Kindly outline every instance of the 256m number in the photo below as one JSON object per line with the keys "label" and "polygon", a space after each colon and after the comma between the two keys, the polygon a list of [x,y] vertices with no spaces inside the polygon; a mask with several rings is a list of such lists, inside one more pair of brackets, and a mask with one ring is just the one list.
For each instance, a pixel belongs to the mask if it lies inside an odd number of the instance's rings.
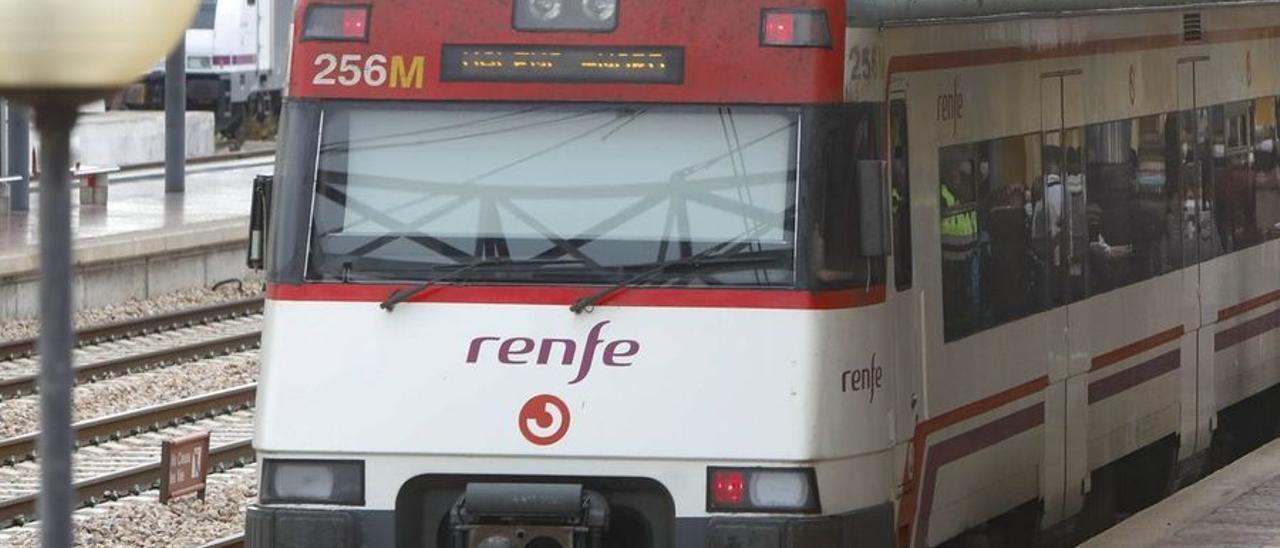
{"label": "256m number", "polygon": [[419,89],[423,87],[425,63],[425,57],[421,56],[406,57],[398,55],[388,57],[379,53],[365,57],[358,54],[344,54],[340,56],[326,53],[316,56],[314,64],[319,69],[313,79],[313,84],[319,86],[329,86],[338,85],[346,87],[353,87],[362,83],[368,87],[411,88]]}

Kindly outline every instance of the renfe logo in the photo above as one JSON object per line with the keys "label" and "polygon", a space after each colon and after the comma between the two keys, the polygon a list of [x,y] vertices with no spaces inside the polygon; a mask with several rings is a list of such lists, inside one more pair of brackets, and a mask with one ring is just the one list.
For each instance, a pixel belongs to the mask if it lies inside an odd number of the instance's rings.
{"label": "renfe logo", "polygon": [[569,384],[578,384],[589,375],[598,353],[604,365],[612,367],[630,367],[634,362],[623,360],[635,357],[641,350],[639,341],[624,339],[607,342],[602,337],[603,330],[610,321],[602,321],[591,328],[585,340],[581,345],[573,339],[544,338],[539,340],[527,337],[503,338],[490,336],[474,338],[470,343],[466,362],[469,366],[476,364],[484,354],[496,357],[499,363],[509,366],[523,366],[532,363],[538,366],[548,366],[554,359],[560,366],[571,366],[577,364],[577,375]]}

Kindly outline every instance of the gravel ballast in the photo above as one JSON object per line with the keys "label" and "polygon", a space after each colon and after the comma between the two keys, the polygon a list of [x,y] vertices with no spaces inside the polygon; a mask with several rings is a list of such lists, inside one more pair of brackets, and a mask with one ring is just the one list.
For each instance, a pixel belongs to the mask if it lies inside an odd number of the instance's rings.
{"label": "gravel ballast", "polygon": [[[219,285],[218,289],[208,288],[196,288],[167,293],[151,299],[127,301],[123,303],[97,308],[81,310],[75,313],[75,324],[78,328],[105,324],[134,319],[225,302],[259,296],[263,293],[264,281],[260,274],[254,273],[238,282],[232,281]],[[32,338],[38,334],[38,318],[27,318],[0,322],[0,341]]]}
{"label": "gravel ballast", "polygon": [[[74,512],[76,546],[111,548],[170,548],[195,547],[243,532],[245,508],[257,500],[258,466],[250,465],[221,474],[210,475],[206,501],[198,501],[194,495],[173,501],[168,505],[159,504],[155,490]],[[0,530],[0,547],[35,548],[39,546],[39,521],[26,526]]]}
{"label": "gravel ballast", "polygon": [[[201,395],[254,382],[258,375],[259,354],[256,350],[227,355],[78,386],[74,391],[75,421],[80,421],[112,415]],[[38,430],[39,410],[38,395],[0,402],[0,438],[9,438]]]}

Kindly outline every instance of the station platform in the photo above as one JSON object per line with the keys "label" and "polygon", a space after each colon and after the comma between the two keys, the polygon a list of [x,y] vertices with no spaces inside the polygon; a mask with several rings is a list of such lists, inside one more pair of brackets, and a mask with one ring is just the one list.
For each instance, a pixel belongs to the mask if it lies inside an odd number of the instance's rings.
{"label": "station platform", "polygon": [[[273,172],[271,157],[258,157],[222,163],[189,167],[184,194],[165,194],[162,169],[123,172],[111,178],[108,203],[104,205],[79,205],[76,190],[72,190],[73,259],[76,272],[74,292],[77,308],[99,307],[132,299],[142,299],[179,289],[209,285],[218,281],[243,276],[252,183],[255,176]],[[34,317],[38,306],[38,183],[31,196],[31,212],[0,211],[0,320]]]}
{"label": "station platform", "polygon": [[1090,548],[1193,547],[1241,547],[1280,546],[1280,440],[1276,440],[1104,532],[1082,545]]}

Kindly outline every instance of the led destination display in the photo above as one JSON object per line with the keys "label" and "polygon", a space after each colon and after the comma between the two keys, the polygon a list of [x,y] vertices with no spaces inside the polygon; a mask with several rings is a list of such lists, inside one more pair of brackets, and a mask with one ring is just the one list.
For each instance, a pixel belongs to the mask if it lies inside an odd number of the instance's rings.
{"label": "led destination display", "polygon": [[613,83],[640,83],[679,84],[683,82],[684,70],[684,49],[676,47],[622,47],[445,45],[443,51],[441,80],[446,81]]}

